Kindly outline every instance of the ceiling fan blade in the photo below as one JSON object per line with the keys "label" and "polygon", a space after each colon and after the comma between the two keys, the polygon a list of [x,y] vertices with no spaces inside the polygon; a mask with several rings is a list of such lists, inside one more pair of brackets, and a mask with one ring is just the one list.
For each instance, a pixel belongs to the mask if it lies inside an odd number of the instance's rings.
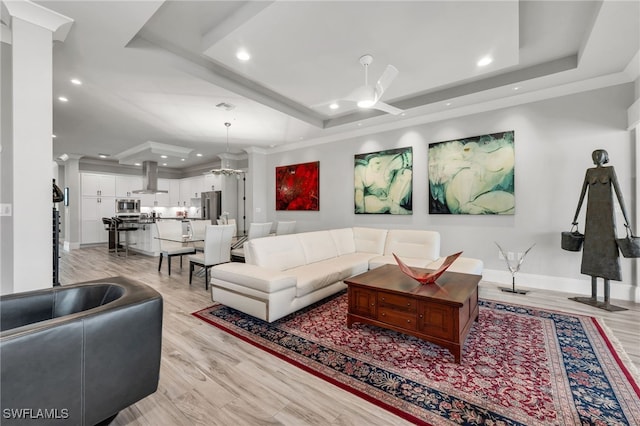
{"label": "ceiling fan blade", "polygon": [[405,111],[383,102],[377,102],[372,108],[380,110],[388,113],[394,115],[398,115],[400,114]]}
{"label": "ceiling fan blade", "polygon": [[384,92],[390,85],[400,72],[392,65],[388,65],[383,73],[377,81],[376,86],[376,90],[378,94],[378,97],[381,97]]}

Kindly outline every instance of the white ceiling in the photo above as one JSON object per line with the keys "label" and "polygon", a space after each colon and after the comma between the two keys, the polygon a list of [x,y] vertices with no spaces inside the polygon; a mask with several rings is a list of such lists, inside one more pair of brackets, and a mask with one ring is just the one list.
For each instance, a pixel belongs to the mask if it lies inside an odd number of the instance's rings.
{"label": "white ceiling", "polygon": [[[619,1],[287,1],[125,1],[40,1],[36,2],[75,20],[66,40],[54,44],[54,158],[65,153],[97,157],[100,152],[116,157],[151,142],[173,145],[192,150],[184,161],[170,157],[168,167],[184,168],[214,161],[227,149],[225,121],[233,123],[229,130],[230,152],[237,153],[250,146],[279,150],[433,120],[473,108],[486,108],[626,82],[637,78],[640,37],[640,0]],[[374,56],[369,78],[374,81],[390,63],[400,70],[398,76],[383,96],[383,101],[405,110],[405,116],[393,116],[374,110],[359,110],[354,104],[344,103],[334,112],[326,106],[364,83],[364,71],[357,59],[367,53]],[[249,62],[239,62],[234,53],[243,47],[253,55]],[[480,69],[475,63],[486,54],[494,58],[490,65]],[[230,112],[215,106],[223,102],[236,106]],[[68,81],[75,76],[83,81],[82,87]],[[64,105],[55,99],[62,94],[70,99]]]}

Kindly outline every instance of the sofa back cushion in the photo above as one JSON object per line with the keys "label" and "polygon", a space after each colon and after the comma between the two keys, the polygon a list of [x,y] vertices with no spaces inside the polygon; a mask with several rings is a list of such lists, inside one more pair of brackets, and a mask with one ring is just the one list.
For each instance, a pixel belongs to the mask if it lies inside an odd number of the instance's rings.
{"label": "sofa back cushion", "polygon": [[313,263],[328,259],[337,257],[339,254],[331,234],[329,231],[317,231],[313,232],[310,232],[295,234],[297,237],[304,254],[307,264]]}
{"label": "sofa back cushion", "polygon": [[438,259],[440,248],[440,234],[434,231],[418,230],[389,230],[387,235],[384,252],[385,255],[395,254],[400,257],[424,258],[432,261]]}
{"label": "sofa back cushion", "polygon": [[260,266],[282,271],[306,264],[305,263],[305,256],[296,234],[288,234],[290,235],[274,236],[250,240],[245,243],[245,261]]}
{"label": "sofa back cushion", "polygon": [[354,253],[356,250],[354,238],[353,228],[344,228],[340,229],[335,229],[328,231],[330,232],[338,252],[338,256]]}
{"label": "sofa back cushion", "polygon": [[387,233],[386,229],[367,228],[355,227],[353,228],[355,247],[357,252],[373,253],[381,255],[383,254],[385,246],[385,241]]}

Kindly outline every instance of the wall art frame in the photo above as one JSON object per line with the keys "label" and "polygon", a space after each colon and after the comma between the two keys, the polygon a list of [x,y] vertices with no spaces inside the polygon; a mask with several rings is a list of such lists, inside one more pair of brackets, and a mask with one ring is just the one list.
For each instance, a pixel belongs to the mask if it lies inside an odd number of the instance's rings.
{"label": "wall art frame", "polygon": [[510,215],[515,214],[515,130],[500,132],[429,144],[428,155],[429,213],[434,214]]}
{"label": "wall art frame", "polygon": [[320,209],[320,200],[319,183],[320,161],[311,162],[275,167],[275,198],[276,210],[317,211]]}
{"label": "wall art frame", "polygon": [[413,159],[412,147],[405,147],[355,155],[354,162],[354,213],[359,214],[379,214],[412,215]]}

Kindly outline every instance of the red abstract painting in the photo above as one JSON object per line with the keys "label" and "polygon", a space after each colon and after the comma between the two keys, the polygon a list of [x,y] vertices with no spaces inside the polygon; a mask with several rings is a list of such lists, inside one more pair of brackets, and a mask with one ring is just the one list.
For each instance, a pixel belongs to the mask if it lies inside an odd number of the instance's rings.
{"label": "red abstract painting", "polygon": [[319,161],[285,166],[276,167],[276,210],[294,210],[319,211]]}

